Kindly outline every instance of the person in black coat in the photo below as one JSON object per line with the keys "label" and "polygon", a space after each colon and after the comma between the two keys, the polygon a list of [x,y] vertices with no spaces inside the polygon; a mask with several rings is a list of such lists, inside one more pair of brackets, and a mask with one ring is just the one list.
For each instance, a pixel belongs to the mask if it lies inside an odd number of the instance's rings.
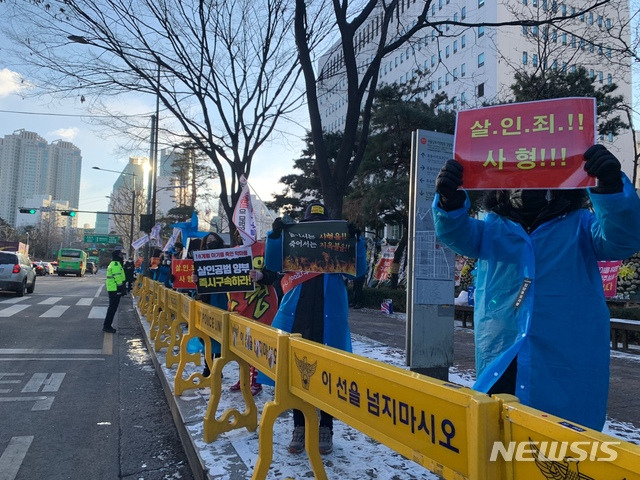
{"label": "person in black coat", "polygon": [[135,265],[133,260],[130,258],[124,262],[123,267],[125,275],[125,280],[126,288],[127,292],[131,292],[133,285],[135,277]]}

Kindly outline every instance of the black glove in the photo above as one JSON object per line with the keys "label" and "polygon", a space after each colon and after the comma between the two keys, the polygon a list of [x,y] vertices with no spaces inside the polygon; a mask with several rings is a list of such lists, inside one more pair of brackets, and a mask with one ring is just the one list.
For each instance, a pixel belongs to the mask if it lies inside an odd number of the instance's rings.
{"label": "black glove", "polygon": [[436,192],[440,194],[440,205],[444,210],[449,211],[455,210],[461,208],[464,204],[466,197],[464,192],[457,189],[462,183],[463,168],[461,164],[453,159],[449,159],[445,164],[440,171],[436,179]]}
{"label": "black glove", "polygon": [[356,238],[356,240],[359,239],[360,234],[361,232],[359,228],[354,224],[350,222],[349,221],[348,228],[349,237]]}
{"label": "black glove", "polygon": [[584,154],[586,161],[584,168],[588,175],[598,178],[598,187],[592,188],[592,192],[601,194],[620,193],[623,189],[623,184],[621,174],[621,165],[618,159],[602,145],[593,145]]}
{"label": "black glove", "polygon": [[274,221],[272,225],[272,231],[270,235],[269,234],[269,238],[274,239],[280,238],[282,232],[283,226],[282,218],[278,216]]}

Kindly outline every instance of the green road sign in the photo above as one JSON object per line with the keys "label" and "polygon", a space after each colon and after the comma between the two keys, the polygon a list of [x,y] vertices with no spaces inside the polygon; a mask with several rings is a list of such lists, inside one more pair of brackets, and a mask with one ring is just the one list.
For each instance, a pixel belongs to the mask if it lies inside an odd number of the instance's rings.
{"label": "green road sign", "polygon": [[84,235],[84,243],[99,244],[112,244],[114,245],[121,244],[121,238],[116,235]]}

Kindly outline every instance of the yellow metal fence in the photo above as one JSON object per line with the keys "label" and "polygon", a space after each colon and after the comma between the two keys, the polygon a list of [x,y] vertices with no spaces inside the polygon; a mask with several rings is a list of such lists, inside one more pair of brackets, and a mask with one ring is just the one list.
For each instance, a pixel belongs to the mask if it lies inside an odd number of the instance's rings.
{"label": "yellow metal fence", "polygon": [[[354,354],[331,348],[199,302],[145,278],[135,283],[134,292],[140,312],[151,325],[150,330],[156,350],[167,348],[167,367],[177,364],[174,386],[174,395],[181,395],[185,390],[207,386],[212,389],[204,420],[204,442],[213,442],[222,433],[239,428],[255,431],[258,426],[258,411],[250,390],[249,369],[251,364],[275,381],[274,399],[266,403],[260,415],[259,449],[252,479],[266,479],[273,455],[273,426],[280,413],[293,408],[303,411],[306,422],[306,448],[315,479],[327,479],[318,445],[318,408],[446,479],[492,480],[569,479],[640,479],[640,447],[519,404],[517,397],[505,395],[491,397],[462,386],[431,378]],[[230,362],[238,362],[243,405],[225,410],[217,419],[216,413],[222,395],[220,378],[224,366]],[[214,361],[208,379],[196,372],[184,379],[185,366],[191,362],[200,365],[200,353],[188,353],[187,344],[195,336],[204,339],[205,357],[211,358],[211,338],[221,344],[221,356]]]}

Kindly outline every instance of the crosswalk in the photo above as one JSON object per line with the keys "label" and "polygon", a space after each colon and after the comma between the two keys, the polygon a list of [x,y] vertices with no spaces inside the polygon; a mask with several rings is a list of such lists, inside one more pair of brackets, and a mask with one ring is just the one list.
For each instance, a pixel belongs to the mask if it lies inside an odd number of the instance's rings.
{"label": "crosswalk", "polygon": [[[0,300],[0,318],[8,318],[20,313],[28,309],[38,310],[37,315],[34,311],[34,316],[41,318],[59,318],[64,315],[67,310],[72,307],[89,307],[88,318],[105,318],[107,308],[103,299],[95,297],[84,297],[78,298],[73,296],[61,297],[63,296],[36,297],[24,296],[26,297],[17,297]],[[44,306],[45,310],[41,311]]]}

